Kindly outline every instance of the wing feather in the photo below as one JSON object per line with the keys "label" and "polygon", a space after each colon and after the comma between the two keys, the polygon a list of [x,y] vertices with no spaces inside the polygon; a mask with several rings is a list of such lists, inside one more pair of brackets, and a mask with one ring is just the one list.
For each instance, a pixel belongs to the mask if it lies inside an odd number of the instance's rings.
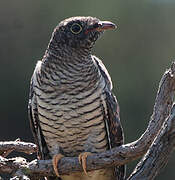
{"label": "wing feather", "polygon": [[34,84],[33,75],[32,77],[30,87],[29,99],[28,108],[28,113],[30,124],[31,129],[34,137],[35,143],[37,144],[38,148],[38,157],[41,159],[50,159],[49,152],[46,142],[42,133],[41,128],[39,123],[38,112],[36,103],[36,99],[34,91]]}
{"label": "wing feather", "polygon": [[[103,64],[102,61],[97,58],[98,57],[93,56],[95,61],[97,65],[100,70],[101,74],[105,81],[106,87],[104,91],[105,96],[106,112],[105,116],[106,126],[108,126],[106,129],[108,136],[108,144],[109,142],[111,148],[122,145],[124,142],[124,135],[122,127],[120,120],[119,110],[119,106],[116,97],[112,94],[111,89],[112,91],[112,84],[111,79],[107,70]],[[115,173],[117,180],[121,180],[124,179],[125,175],[125,166],[121,166],[119,167],[115,167]]]}

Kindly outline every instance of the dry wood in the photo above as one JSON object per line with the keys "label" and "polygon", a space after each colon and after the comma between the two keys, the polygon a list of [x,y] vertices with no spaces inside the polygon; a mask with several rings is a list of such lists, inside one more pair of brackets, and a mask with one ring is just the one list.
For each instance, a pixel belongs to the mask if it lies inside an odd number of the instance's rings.
{"label": "dry wood", "polygon": [[[131,180],[140,179],[153,179],[158,174],[160,170],[166,163],[171,153],[164,153],[167,152],[172,152],[174,144],[175,120],[174,121],[175,108],[172,109],[173,99],[174,99],[175,81],[175,63],[172,63],[171,68],[165,72],[160,82],[154,107],[152,116],[151,117],[147,128],[143,135],[136,141],[117,147],[105,152],[96,154],[92,156],[88,156],[87,161],[87,171],[96,169],[100,169],[108,166],[121,165],[125,164],[146,154],[137,166],[135,170],[128,179],[133,179]],[[11,174],[15,174],[17,178],[20,176],[24,178],[31,177],[54,175],[51,160],[36,160],[28,163],[23,159],[20,160],[15,158],[9,159],[2,157],[0,159],[0,173],[5,172]],[[82,171],[82,168],[79,163],[77,157],[65,157],[60,160],[58,169],[60,174],[68,174],[79,171]],[[26,149],[30,146],[25,146],[23,151],[21,146],[15,146],[11,149],[28,153],[27,152],[31,153],[36,151],[36,146],[31,146],[32,150]],[[0,152],[7,151],[9,148],[3,149],[0,142]],[[149,174],[151,166],[156,168],[152,168]],[[156,156],[152,157],[154,152]]]}
{"label": "dry wood", "polygon": [[146,154],[139,163],[136,167],[135,169],[128,179],[129,180],[140,180],[138,179],[150,180],[154,179],[156,176],[160,171],[167,163],[169,159],[169,158],[172,153],[174,149],[175,143],[175,104],[172,109],[171,113],[169,117],[164,123],[162,127],[160,132],[153,142],[151,146]]}
{"label": "dry wood", "polygon": [[35,144],[31,143],[22,142],[18,139],[14,141],[10,141],[0,142],[0,154],[1,156],[6,157],[10,152],[15,151],[19,152],[23,152],[27,154],[31,154],[37,151],[37,146]]}

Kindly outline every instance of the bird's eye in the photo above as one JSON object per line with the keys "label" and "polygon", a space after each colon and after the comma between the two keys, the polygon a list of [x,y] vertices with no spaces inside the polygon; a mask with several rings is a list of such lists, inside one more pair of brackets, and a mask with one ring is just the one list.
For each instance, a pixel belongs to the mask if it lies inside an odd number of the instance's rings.
{"label": "bird's eye", "polygon": [[73,34],[79,34],[82,30],[82,26],[80,24],[76,23],[74,23],[71,27],[70,29]]}

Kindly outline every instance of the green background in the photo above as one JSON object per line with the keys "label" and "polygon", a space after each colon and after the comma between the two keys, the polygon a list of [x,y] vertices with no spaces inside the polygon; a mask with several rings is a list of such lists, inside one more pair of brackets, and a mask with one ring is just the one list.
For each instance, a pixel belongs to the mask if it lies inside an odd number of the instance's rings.
{"label": "green background", "polygon": [[[112,78],[114,87],[113,91],[116,95],[120,104],[121,118],[125,133],[125,141],[130,142],[135,140],[143,133],[147,126],[152,111],[156,93],[160,79],[163,73],[169,66],[173,60],[175,55],[175,0],[118,0],[87,0],[89,1],[81,0],[68,1],[54,0],[0,0],[0,115],[1,119],[0,132],[0,141],[20,139],[27,141],[33,141],[29,126],[27,114],[27,108],[29,89],[29,84],[36,62],[41,59],[49,41],[53,29],[59,22],[67,17],[81,15],[85,16],[89,15],[98,17],[102,20],[109,20],[118,25],[117,31],[108,31],[103,36],[96,44],[93,53],[103,60]],[[167,166],[156,179],[158,180],[171,179],[175,176],[175,159],[173,154]],[[132,171],[135,163],[128,164],[128,174]]]}

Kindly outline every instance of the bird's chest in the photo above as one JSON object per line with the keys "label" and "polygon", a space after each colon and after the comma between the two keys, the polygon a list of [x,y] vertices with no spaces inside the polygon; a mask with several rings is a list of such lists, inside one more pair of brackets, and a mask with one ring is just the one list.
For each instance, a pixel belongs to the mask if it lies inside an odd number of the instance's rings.
{"label": "bird's chest", "polygon": [[41,126],[46,142],[51,153],[53,155],[61,151],[66,155],[71,156],[77,156],[79,153],[84,151],[97,152],[106,150],[107,146],[107,142],[106,135],[104,119],[104,111],[103,94],[103,90],[100,85],[87,90],[83,90],[78,92],[74,91],[65,91],[64,93],[56,92],[48,94],[42,92],[38,101],[39,107],[38,105],[39,117]]}

